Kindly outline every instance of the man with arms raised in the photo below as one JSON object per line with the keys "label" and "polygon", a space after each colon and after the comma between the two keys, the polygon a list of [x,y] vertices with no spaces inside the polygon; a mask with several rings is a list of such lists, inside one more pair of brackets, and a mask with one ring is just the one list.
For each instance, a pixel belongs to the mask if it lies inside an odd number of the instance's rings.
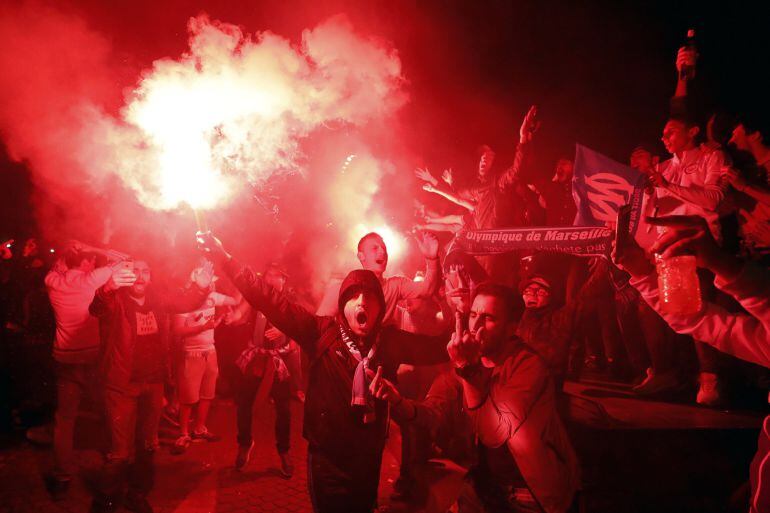
{"label": "man with arms raised", "polygon": [[47,484],[54,498],[60,498],[68,489],[74,466],[73,438],[74,430],[81,399],[87,391],[94,392],[94,379],[97,360],[100,348],[98,320],[89,314],[89,306],[97,289],[106,283],[114,271],[109,265],[97,267],[97,258],[101,257],[111,261],[121,260],[127,256],[114,251],[98,249],[73,240],[44,280],[56,320],[56,333],[53,352],[56,368],[57,404],[55,416],[54,439],[55,469]]}
{"label": "man with arms raised", "polygon": [[[386,245],[383,239],[379,234],[372,232],[363,236],[359,241],[357,255],[363,269],[372,271],[381,283],[386,305],[383,322],[391,325],[398,301],[408,299],[427,298],[434,294],[438,288],[440,281],[440,266],[438,258],[438,239],[434,234],[424,231],[418,241],[419,248],[426,260],[426,269],[424,281],[416,282],[402,276],[384,277],[388,262],[388,254]],[[327,289],[316,314],[320,316],[333,316],[337,314],[337,299],[339,295],[339,287],[337,282],[331,282]]]}

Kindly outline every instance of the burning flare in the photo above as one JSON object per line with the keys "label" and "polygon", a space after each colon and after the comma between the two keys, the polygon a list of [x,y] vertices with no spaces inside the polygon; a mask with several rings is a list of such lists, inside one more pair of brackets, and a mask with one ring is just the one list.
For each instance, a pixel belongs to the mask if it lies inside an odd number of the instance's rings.
{"label": "burning flare", "polygon": [[233,25],[211,21],[204,15],[189,21],[190,51],[177,60],[158,60],[132,93],[123,113],[127,127],[138,131],[142,156],[140,166],[131,160],[117,169],[128,185],[136,190],[141,201],[152,209],[171,209],[184,202],[196,209],[209,209],[224,204],[246,181],[260,185],[273,173],[302,171],[300,142],[319,126],[331,121],[361,125],[373,118],[391,113],[403,103],[400,62],[394,51],[356,35],[345,18],[337,17],[303,33],[301,46],[296,47],[285,39],[269,32],[249,36]]}

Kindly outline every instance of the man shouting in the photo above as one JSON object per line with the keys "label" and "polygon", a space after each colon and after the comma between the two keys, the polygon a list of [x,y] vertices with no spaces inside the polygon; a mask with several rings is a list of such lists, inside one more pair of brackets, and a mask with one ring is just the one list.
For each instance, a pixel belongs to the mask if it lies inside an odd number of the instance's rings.
{"label": "man shouting", "polygon": [[390,326],[382,326],[386,305],[380,281],[371,270],[352,270],[342,282],[338,298],[338,313],[333,317],[314,315],[290,301],[247,267],[243,267],[225,251],[220,241],[209,234],[198,234],[200,247],[222,266],[248,302],[279,330],[298,343],[310,361],[308,388],[305,406],[303,434],[309,443],[308,486],[314,511],[321,513],[370,513],[376,505],[381,459],[387,431],[389,408],[386,401],[374,399],[369,390],[370,370],[382,366],[382,376],[393,380],[399,363],[434,364],[446,360],[445,337],[430,337],[411,334]]}

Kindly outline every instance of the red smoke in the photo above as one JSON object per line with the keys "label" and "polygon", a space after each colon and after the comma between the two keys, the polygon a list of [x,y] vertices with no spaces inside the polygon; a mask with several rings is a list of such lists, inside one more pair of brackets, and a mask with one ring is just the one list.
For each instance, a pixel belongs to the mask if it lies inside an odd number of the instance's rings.
{"label": "red smoke", "polygon": [[[404,160],[394,116],[406,100],[399,56],[388,43],[360,35],[344,17],[336,17],[304,32],[296,43],[267,31],[251,35],[233,25],[198,16],[189,20],[189,49],[179,57],[160,59],[127,84],[121,82],[126,73],[112,64],[116,59],[106,37],[92,31],[84,20],[47,7],[29,5],[0,8],[0,84],[0,132],[12,159],[26,162],[38,191],[37,212],[43,231],[58,238],[75,236],[93,242],[142,245],[146,252],[148,243],[120,235],[152,232],[158,245],[173,246],[179,237],[189,238],[190,220],[153,211],[184,212],[183,204],[215,209],[211,228],[227,233],[255,208],[250,200],[249,185],[261,189],[274,183],[277,175],[301,175],[276,201],[283,205],[277,226],[254,226],[250,234],[257,238],[281,233],[281,239],[268,241],[273,254],[259,256],[271,260],[294,234],[325,227],[305,248],[304,260],[319,279],[354,264],[354,243],[365,231],[393,226],[411,208],[408,201],[385,214],[381,182]],[[347,155],[357,156],[344,168]],[[298,207],[291,201],[311,200]]]}

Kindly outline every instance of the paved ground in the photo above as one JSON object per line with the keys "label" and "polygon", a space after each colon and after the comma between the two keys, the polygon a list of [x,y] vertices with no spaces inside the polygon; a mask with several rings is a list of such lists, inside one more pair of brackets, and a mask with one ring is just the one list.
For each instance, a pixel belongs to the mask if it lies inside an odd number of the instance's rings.
{"label": "paved ground", "polygon": [[[209,429],[223,437],[222,441],[214,443],[196,443],[182,456],[172,456],[166,445],[157,456],[157,480],[155,488],[149,498],[157,513],[302,512],[311,511],[306,486],[306,443],[301,437],[302,408],[300,403],[293,401],[292,451],[296,474],[289,480],[282,478],[278,472],[279,460],[274,447],[273,424],[274,415],[272,410],[256,422],[256,445],[252,460],[242,473],[232,467],[236,453],[235,434],[235,408],[231,401],[218,401],[213,408]],[[101,463],[101,451],[106,441],[96,420],[86,418],[79,421],[77,431],[77,453],[81,474],[75,479],[67,498],[54,503],[45,490],[42,475],[51,467],[51,449],[35,446],[23,440],[14,441],[0,452],[0,513],[55,512],[86,513],[92,500],[89,490]],[[392,449],[387,449],[384,458],[380,492],[383,509],[399,509],[389,505],[387,500],[398,466]]]}

